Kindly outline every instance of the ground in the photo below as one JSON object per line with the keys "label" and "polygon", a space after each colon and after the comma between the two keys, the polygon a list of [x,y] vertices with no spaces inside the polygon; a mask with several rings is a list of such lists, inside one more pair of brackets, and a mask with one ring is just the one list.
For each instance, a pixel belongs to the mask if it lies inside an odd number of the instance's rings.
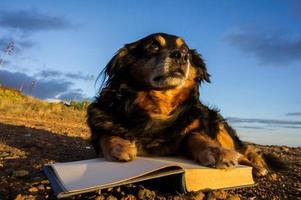
{"label": "ground", "polygon": [[[44,164],[55,162],[62,162],[93,158],[95,157],[94,152],[89,143],[89,130],[85,123],[85,110],[73,107],[64,108],[66,105],[52,106],[46,105],[41,111],[41,105],[37,108],[32,109],[32,100],[23,105],[23,108],[30,107],[30,109],[22,109],[7,105],[2,98],[0,101],[0,199],[55,199],[48,181],[43,173],[42,168]],[[287,163],[288,169],[281,171],[272,173],[265,178],[255,179],[257,185],[252,187],[225,191],[221,190],[210,192],[198,192],[185,194],[169,193],[164,193],[139,184],[107,189],[82,195],[72,197],[71,199],[83,199],[112,200],[121,199],[125,200],[146,199],[168,199],[172,200],[189,199],[195,200],[202,199],[272,199],[301,199],[301,147],[295,148],[283,146],[266,146],[258,145],[263,151],[272,153],[280,158]],[[51,110],[46,112],[46,108]]]}

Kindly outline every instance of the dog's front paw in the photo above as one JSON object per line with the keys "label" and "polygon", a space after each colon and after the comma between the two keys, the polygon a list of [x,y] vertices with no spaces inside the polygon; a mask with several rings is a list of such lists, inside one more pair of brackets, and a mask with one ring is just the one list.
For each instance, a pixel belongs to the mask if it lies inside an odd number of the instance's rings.
{"label": "dog's front paw", "polygon": [[113,136],[102,142],[102,151],[105,158],[112,161],[130,161],[134,159],[136,157],[137,153],[137,149],[135,143],[130,141],[116,136]]}
{"label": "dog's front paw", "polygon": [[201,151],[197,153],[196,159],[201,165],[219,168],[221,169],[234,167],[238,165],[238,160],[240,157],[242,155],[237,152],[236,151],[218,147],[210,147],[212,148],[208,148]]}
{"label": "dog's front paw", "polygon": [[239,153],[233,150],[222,148],[219,151],[219,153],[215,167],[221,169],[229,168],[237,166],[238,164],[239,159],[242,155]]}

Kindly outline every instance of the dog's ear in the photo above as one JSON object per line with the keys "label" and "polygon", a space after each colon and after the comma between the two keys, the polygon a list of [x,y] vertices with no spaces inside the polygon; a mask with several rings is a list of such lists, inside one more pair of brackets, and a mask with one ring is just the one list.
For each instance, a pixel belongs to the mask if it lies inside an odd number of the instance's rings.
{"label": "dog's ear", "polygon": [[128,50],[125,45],[123,48],[119,49],[113,57],[105,67],[105,72],[108,77],[111,77],[115,75],[119,72],[120,72],[122,68],[123,68],[125,63],[124,64],[123,60],[128,53]]}
{"label": "dog's ear", "polygon": [[200,81],[204,81],[204,80],[209,83],[211,82],[210,79],[210,74],[208,74],[207,70],[206,65],[200,54],[195,50],[190,50],[192,65],[196,67],[198,72],[198,77]]}
{"label": "dog's ear", "polygon": [[109,62],[104,69],[107,76],[110,78],[114,76],[123,71],[127,64],[129,64],[130,57],[129,55],[132,50],[136,47],[138,42],[133,42],[135,43],[126,44],[123,48],[119,49],[113,57]]}

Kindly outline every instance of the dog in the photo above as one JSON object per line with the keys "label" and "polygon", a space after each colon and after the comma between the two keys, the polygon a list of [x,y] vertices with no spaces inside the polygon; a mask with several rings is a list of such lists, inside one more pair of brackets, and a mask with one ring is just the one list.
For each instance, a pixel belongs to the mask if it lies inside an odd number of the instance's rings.
{"label": "dog", "polygon": [[220,114],[218,110],[210,108],[202,103],[199,98],[199,91],[200,85],[206,82],[210,83],[210,77],[203,59],[197,51],[189,48],[183,39],[177,36],[164,33],[155,33],[137,41],[126,45],[119,50],[106,66],[102,72],[105,76],[103,86],[95,100],[88,108],[87,115],[87,122],[91,131],[91,142],[97,154],[111,161],[131,161],[137,156],[185,156],[195,160],[204,166],[219,168],[230,168],[240,164],[248,165],[253,167],[253,174],[258,177],[265,176],[268,172],[268,166],[261,152],[252,145],[248,145],[241,141],[234,130]]}

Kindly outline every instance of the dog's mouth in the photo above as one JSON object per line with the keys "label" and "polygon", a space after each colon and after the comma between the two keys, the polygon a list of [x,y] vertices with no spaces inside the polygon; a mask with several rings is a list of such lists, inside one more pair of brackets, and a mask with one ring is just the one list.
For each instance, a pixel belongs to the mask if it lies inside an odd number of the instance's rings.
{"label": "dog's mouth", "polygon": [[160,74],[154,77],[151,82],[152,87],[158,89],[162,90],[163,89],[169,89],[182,85],[186,79],[187,73],[188,73],[187,68],[188,67],[179,67],[176,69],[172,69],[166,73]]}
{"label": "dog's mouth", "polygon": [[183,70],[179,69],[179,70],[172,71],[167,73],[163,75],[156,76],[153,80],[155,82],[160,82],[165,80],[169,78],[177,78],[181,79],[185,77],[185,72]]}

